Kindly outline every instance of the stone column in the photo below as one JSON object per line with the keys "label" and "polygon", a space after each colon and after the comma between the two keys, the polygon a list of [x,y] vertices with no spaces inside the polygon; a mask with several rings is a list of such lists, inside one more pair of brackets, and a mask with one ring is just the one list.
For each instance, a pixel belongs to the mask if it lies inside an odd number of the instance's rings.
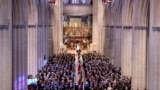
{"label": "stone column", "polygon": [[13,42],[14,42],[13,45],[13,53],[12,51],[13,55],[13,81],[14,79],[13,86],[14,90],[27,89],[27,34],[26,30],[27,31],[25,27],[23,26],[19,26],[21,27],[17,26],[16,28],[16,26],[12,29],[14,30],[13,33],[13,39],[14,37]]}
{"label": "stone column", "polygon": [[114,25],[112,25],[113,23],[113,14],[111,10],[111,4],[106,4],[105,7],[105,16],[104,14],[105,18],[106,18],[104,24],[105,22],[105,28],[106,26],[105,33],[105,41],[106,39],[105,43],[105,47],[104,48],[106,47],[105,51],[107,56],[111,59],[109,60],[113,60],[113,27],[110,27]]}
{"label": "stone column", "polygon": [[123,32],[122,30],[123,34],[122,38],[123,37],[122,44],[121,48],[122,47],[121,51],[122,49],[121,53],[122,57],[121,56],[122,70],[122,74],[126,76],[131,77],[131,65],[132,57],[131,59],[132,53],[132,28],[128,29],[130,28],[126,29],[128,28],[123,28]]}
{"label": "stone column", "polygon": [[160,1],[158,0],[150,0],[150,23],[149,27],[150,25],[149,36],[149,44],[148,48],[149,46],[148,53],[148,59],[147,66],[148,64],[147,71],[147,76],[148,74],[147,81],[148,79],[147,84],[147,90],[159,90],[160,88],[160,69],[159,71],[160,65],[160,40],[159,42],[160,38],[160,17],[159,19],[160,11],[158,9],[160,8],[159,3],[160,5]]}
{"label": "stone column", "polygon": [[134,28],[132,36],[133,40],[132,47],[132,56],[133,54],[132,59],[132,86],[135,90],[137,89],[142,90],[146,89],[146,71],[147,51],[146,47],[147,49],[147,34],[148,26],[147,28],[148,24],[148,9],[147,11],[148,5],[148,0],[138,1],[140,0],[135,0],[134,4],[133,5],[133,22]]}
{"label": "stone column", "polygon": [[114,46],[113,44],[114,48],[114,58],[113,56],[114,60],[113,58],[113,64],[118,67],[121,67],[121,28],[116,28],[116,26],[113,27],[115,27],[113,33],[114,31]]}
{"label": "stone column", "polygon": [[53,18],[54,14],[53,9],[51,5],[49,5],[49,50],[50,54],[48,55],[52,56],[53,54],[53,49],[54,51],[53,47],[54,49],[53,42],[53,36],[54,32],[53,31],[54,27],[53,29],[54,19]]}
{"label": "stone column", "polygon": [[41,0],[37,3],[40,5],[36,8],[38,8],[38,18],[37,33],[37,40],[38,38],[37,42],[38,46],[37,53],[38,51],[37,55],[38,53],[38,59],[37,57],[38,61],[37,64],[38,62],[38,69],[41,69],[43,66],[44,56],[46,55],[45,50],[46,50],[45,45],[45,7],[44,9],[45,5],[45,1]]}
{"label": "stone column", "polygon": [[0,18],[0,72],[1,70],[0,79],[0,83],[1,81],[0,88],[2,90],[12,90],[12,31],[11,27],[12,23],[12,10],[11,12],[12,5],[11,0],[1,0],[0,3],[0,13],[1,11]]}
{"label": "stone column", "polygon": [[122,43],[121,48],[121,60],[122,66],[121,64],[122,68],[122,75],[124,75],[130,77],[131,77],[131,70],[132,54],[132,30],[133,32],[132,23],[132,14],[133,4],[132,2],[131,4],[132,0],[124,0],[123,4],[124,2],[124,4],[122,8],[122,27],[123,25],[122,33],[122,37],[121,41],[122,39],[121,45]]}
{"label": "stone column", "polygon": [[38,45],[37,43],[38,47],[37,51],[38,59],[37,57],[38,61],[38,69],[42,68],[44,65],[44,61],[45,57],[44,59],[45,56],[47,60],[49,50],[48,49],[49,45],[48,47],[49,36],[48,38],[49,31],[48,33],[49,27],[48,29],[49,24],[48,26],[49,22],[48,24],[49,20],[47,19],[50,19],[48,14],[49,10],[49,3],[48,1],[44,1],[42,0],[38,2],[39,6],[38,8],[37,6],[38,10],[38,16],[37,14],[38,18],[37,33],[37,41]]}
{"label": "stone column", "polygon": [[100,0],[93,0],[93,30],[92,28],[93,32],[92,31],[93,38],[92,36],[93,44],[92,42],[93,46],[94,47],[90,47],[93,48],[97,51],[101,53],[105,53],[103,52],[104,46],[104,40],[105,36],[104,31],[105,33],[104,29],[105,31],[104,24],[105,26],[104,21],[104,5],[102,5],[102,1]]}
{"label": "stone column", "polygon": [[121,65],[121,31],[122,25],[121,27],[122,22],[121,18],[122,20],[122,12],[121,7],[122,9],[122,4],[120,0],[116,0],[118,1],[112,1],[111,3],[107,3],[110,5],[111,9],[111,11],[113,15],[112,18],[113,16],[113,21],[110,27],[111,28],[113,28],[113,61],[114,65],[120,67]]}
{"label": "stone column", "polygon": [[60,49],[60,45],[64,44],[63,43],[63,19],[62,21],[63,17],[63,0],[56,0],[56,2],[54,6],[53,4],[54,14],[54,24],[53,35],[53,39],[54,51],[53,49],[54,53],[59,53]]}
{"label": "stone column", "polygon": [[[12,54],[13,55],[12,62],[12,66],[13,64],[12,70],[13,74],[12,72],[13,84],[12,90],[26,90],[27,88],[27,10],[28,6],[27,8],[28,2],[27,4],[25,0],[14,0],[13,3],[13,7],[15,7],[11,10],[13,10],[12,16],[13,14],[13,25],[12,30],[13,28],[12,32],[13,30],[12,36],[13,34],[12,41],[13,39],[12,46],[13,49]],[[20,7],[22,8],[19,8]]]}
{"label": "stone column", "polygon": [[37,60],[38,62],[37,55],[38,57],[37,52],[38,52],[37,49],[38,49],[37,44],[37,20],[38,18],[37,13],[37,9],[35,0],[34,1],[32,0],[29,1],[29,5],[28,20],[28,75],[33,75],[33,77],[35,77],[37,73],[37,65],[38,67]]}
{"label": "stone column", "polygon": [[32,28],[28,28],[28,75],[32,75],[35,76],[37,72],[37,31],[36,27]]}
{"label": "stone column", "polygon": [[50,33],[51,35],[50,30],[50,24],[49,26],[50,22],[50,18],[51,20],[49,13],[50,15],[50,5],[48,1],[46,1],[45,6],[45,13],[46,13],[45,17],[46,21],[45,19],[46,22],[45,27],[46,32],[45,30],[46,34],[45,33],[46,40],[45,38],[46,44],[46,58],[48,58],[50,56],[52,55],[49,55],[50,53],[50,45],[51,47],[50,40]]}

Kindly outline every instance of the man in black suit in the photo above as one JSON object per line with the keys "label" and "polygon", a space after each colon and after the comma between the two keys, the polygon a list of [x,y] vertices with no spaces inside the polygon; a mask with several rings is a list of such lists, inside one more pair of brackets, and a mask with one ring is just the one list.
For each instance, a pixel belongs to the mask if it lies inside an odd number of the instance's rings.
{"label": "man in black suit", "polygon": [[81,52],[81,49],[79,45],[80,44],[76,44],[76,51],[79,56]]}

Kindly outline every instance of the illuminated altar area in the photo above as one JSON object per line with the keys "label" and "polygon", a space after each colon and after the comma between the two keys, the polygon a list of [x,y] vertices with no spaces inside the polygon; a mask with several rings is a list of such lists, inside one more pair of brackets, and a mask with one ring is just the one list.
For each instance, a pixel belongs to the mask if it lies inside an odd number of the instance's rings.
{"label": "illuminated altar area", "polygon": [[77,44],[79,45],[82,50],[87,50],[90,46],[90,45],[92,42],[92,30],[90,21],[88,17],[89,16],[79,17],[71,17],[71,15],[68,19],[67,17],[65,21],[64,20],[63,35],[63,42],[67,50],[75,50]]}

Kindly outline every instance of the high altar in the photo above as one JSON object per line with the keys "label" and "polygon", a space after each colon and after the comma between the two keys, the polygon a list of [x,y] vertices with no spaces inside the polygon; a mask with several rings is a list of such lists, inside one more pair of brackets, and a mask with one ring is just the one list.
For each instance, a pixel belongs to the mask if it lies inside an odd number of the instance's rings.
{"label": "high altar", "polygon": [[66,46],[67,49],[71,50],[75,50],[77,44],[79,45],[82,50],[86,50],[88,49],[90,44],[92,41],[92,28],[87,25],[89,24],[85,24],[85,23],[81,21],[81,18],[71,18],[69,22],[68,24],[68,22],[64,22],[63,33],[63,41]]}

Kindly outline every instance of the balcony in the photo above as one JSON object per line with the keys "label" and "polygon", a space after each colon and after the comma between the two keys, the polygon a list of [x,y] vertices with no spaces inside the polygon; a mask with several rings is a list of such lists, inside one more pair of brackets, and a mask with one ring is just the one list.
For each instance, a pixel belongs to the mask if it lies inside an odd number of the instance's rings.
{"label": "balcony", "polygon": [[74,16],[80,16],[92,14],[92,5],[88,5],[84,4],[85,5],[80,4],[82,5],[78,4],[67,4],[69,5],[64,5],[63,8],[63,14]]}

